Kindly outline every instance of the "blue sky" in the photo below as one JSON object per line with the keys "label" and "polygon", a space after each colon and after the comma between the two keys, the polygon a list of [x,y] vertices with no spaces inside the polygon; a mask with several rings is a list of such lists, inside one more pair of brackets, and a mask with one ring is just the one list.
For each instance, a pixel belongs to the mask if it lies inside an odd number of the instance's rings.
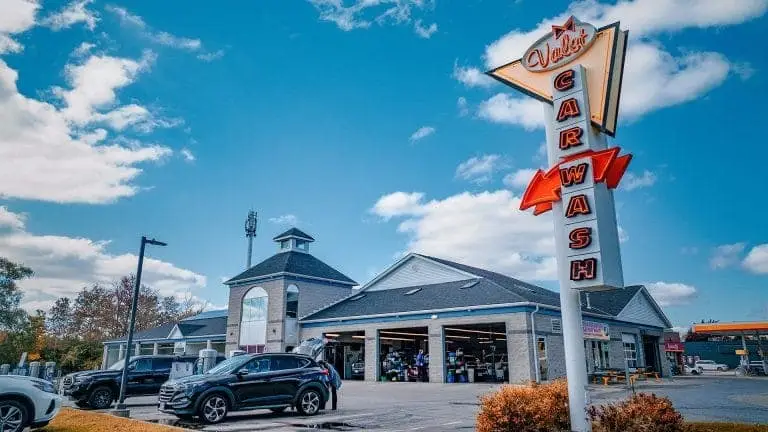
{"label": "blue sky", "polygon": [[520,194],[533,169],[544,166],[541,106],[483,76],[481,72],[519,57],[530,43],[571,13],[596,26],[619,20],[631,35],[616,144],[636,156],[616,196],[626,283],[645,283],[677,326],[704,319],[737,320],[768,319],[768,234],[761,176],[768,151],[762,145],[767,61],[761,50],[768,0],[702,1],[551,2],[484,0],[457,2],[419,0],[206,2],[154,1],[115,2],[7,0],[0,7],[0,254],[33,266],[38,276],[24,283],[26,308],[47,307],[59,295],[71,295],[83,286],[134,271],[139,238],[144,233],[169,242],[168,248],[150,250],[144,280],[164,293],[193,296],[224,306],[228,294],[220,279],[242,272],[246,257],[243,222],[249,208],[259,211],[259,230],[254,249],[256,263],[276,251],[270,238],[294,224],[316,237],[313,253],[362,284],[409,249],[484,267],[556,289],[551,219],[518,211]]}

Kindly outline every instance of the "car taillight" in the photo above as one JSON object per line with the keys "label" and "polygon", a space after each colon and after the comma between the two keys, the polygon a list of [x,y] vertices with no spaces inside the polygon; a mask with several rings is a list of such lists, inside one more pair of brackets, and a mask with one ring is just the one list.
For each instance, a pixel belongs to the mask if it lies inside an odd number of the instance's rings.
{"label": "car taillight", "polygon": [[322,369],[321,372],[321,374],[328,376],[329,375],[329,371],[325,369]]}

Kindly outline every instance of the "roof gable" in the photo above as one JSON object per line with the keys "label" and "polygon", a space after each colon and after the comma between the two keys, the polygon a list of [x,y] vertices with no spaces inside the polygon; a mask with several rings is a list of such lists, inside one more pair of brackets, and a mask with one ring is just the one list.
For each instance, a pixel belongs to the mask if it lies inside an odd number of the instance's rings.
{"label": "roof gable", "polygon": [[166,338],[171,339],[180,339],[184,338],[184,335],[179,327],[179,325],[178,324],[173,327],[173,328]]}
{"label": "roof gable", "polygon": [[410,254],[397,262],[363,287],[364,291],[377,291],[443,283],[467,280],[477,278],[477,276],[441,263],[435,262],[417,254]]}
{"label": "roof gable", "polygon": [[643,324],[657,327],[668,328],[672,325],[644,287],[640,287],[635,294],[622,310],[616,315],[619,320]]}
{"label": "roof gable", "polygon": [[353,286],[358,284],[356,282],[332,267],[308,253],[295,251],[292,250],[278,253],[255,265],[229,280],[224,283],[228,285],[238,282],[270,276],[285,275],[292,275],[325,280],[344,285]]}

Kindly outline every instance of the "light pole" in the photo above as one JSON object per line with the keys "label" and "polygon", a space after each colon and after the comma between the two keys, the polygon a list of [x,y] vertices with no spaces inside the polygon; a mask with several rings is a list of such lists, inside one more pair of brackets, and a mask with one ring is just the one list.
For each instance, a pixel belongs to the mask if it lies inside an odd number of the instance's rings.
{"label": "light pole", "polygon": [[135,322],[139,292],[141,284],[141,279],[145,249],[146,244],[161,246],[166,246],[168,244],[154,239],[147,239],[146,236],[142,236],[137,269],[136,279],[132,297],[128,335],[126,343],[126,351],[122,373],[118,402],[113,414],[123,417],[129,417],[129,412],[124,402],[128,374],[128,370],[131,354]]}
{"label": "light pole", "polygon": [[253,239],[256,235],[257,227],[257,212],[251,210],[248,214],[247,218],[245,222],[245,232],[248,239],[248,248],[247,265],[246,269],[250,269],[251,265],[252,249]]}

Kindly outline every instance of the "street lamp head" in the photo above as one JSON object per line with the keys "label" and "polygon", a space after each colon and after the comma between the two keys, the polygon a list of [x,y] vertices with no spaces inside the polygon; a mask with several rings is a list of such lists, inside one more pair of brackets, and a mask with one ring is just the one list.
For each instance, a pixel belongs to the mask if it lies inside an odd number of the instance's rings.
{"label": "street lamp head", "polygon": [[153,245],[160,246],[167,246],[167,243],[163,242],[153,239],[148,239],[147,238],[146,243]]}
{"label": "street lamp head", "polygon": [[245,229],[246,237],[252,238],[256,236],[257,226],[257,212],[253,211],[249,211],[247,218],[245,222]]}

